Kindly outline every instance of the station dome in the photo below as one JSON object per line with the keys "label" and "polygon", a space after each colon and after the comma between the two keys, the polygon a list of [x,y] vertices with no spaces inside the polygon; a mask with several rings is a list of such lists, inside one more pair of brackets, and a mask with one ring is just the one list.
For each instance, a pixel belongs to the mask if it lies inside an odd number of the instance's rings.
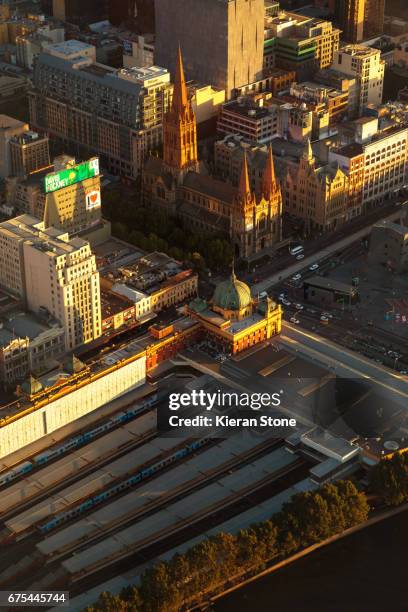
{"label": "station dome", "polygon": [[213,305],[223,310],[238,311],[244,309],[251,305],[252,301],[250,287],[243,282],[238,280],[233,270],[230,279],[224,281],[217,285],[213,298]]}

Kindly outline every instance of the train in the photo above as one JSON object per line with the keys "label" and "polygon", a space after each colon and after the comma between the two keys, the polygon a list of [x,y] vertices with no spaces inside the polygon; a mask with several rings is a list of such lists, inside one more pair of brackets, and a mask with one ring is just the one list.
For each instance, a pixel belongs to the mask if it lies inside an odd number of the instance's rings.
{"label": "train", "polygon": [[65,442],[50,448],[42,452],[35,456],[30,460],[25,461],[0,475],[0,487],[7,485],[37,468],[42,466],[74,449],[84,445],[103,433],[108,431],[133,419],[157,403],[158,399],[158,392],[153,392],[152,394],[127,409],[117,413],[107,420],[94,428],[83,432],[69,439]]}
{"label": "train", "polygon": [[132,487],[173,463],[191,454],[212,441],[211,436],[196,440],[190,442],[170,455],[148,467],[141,469],[135,474],[125,480],[118,483],[104,491],[88,498],[68,510],[55,515],[47,522],[36,526],[42,534],[46,534],[57,527],[69,520],[75,518],[117,494]]}

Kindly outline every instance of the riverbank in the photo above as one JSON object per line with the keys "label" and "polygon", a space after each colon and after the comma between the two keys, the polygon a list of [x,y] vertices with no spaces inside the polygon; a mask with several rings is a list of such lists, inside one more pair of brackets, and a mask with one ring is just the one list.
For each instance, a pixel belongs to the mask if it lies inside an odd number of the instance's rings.
{"label": "riverbank", "polygon": [[408,510],[399,513],[319,549],[310,554],[223,597],[215,602],[213,608],[217,612],[244,612],[248,611],[265,612],[272,610],[279,612],[374,612],[388,610],[394,612],[408,612],[408,588],[406,579],[405,560],[408,541]]}

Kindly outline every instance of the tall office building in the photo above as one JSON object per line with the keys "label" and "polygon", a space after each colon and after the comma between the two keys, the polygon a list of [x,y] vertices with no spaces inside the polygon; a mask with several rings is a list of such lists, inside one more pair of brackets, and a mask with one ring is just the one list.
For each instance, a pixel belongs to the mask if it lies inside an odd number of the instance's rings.
{"label": "tall office building", "polygon": [[109,11],[108,8],[108,0],[52,0],[52,9],[53,17],[71,23],[80,25],[100,21],[108,18]]}
{"label": "tall office building", "polygon": [[384,33],[384,31],[385,0],[365,0],[364,34],[364,39],[369,39]]}
{"label": "tall office building", "polygon": [[209,84],[226,90],[226,95],[230,98],[234,89],[257,80],[262,77],[264,33],[264,0],[156,0],[156,63],[167,67],[174,75],[177,61],[177,42],[181,45],[185,66],[187,79],[194,79],[205,84]]}
{"label": "tall office building", "polygon": [[342,73],[356,78],[358,91],[358,99],[357,110],[359,115],[361,115],[365,106],[369,104],[379,105],[382,100],[385,63],[381,58],[381,51],[364,45],[354,45],[350,44],[337,51],[334,55],[334,59],[332,68]]}
{"label": "tall office building", "polygon": [[[348,42],[355,43],[362,42],[364,35],[364,29],[365,7],[366,0],[335,0],[331,4],[334,10],[334,15],[335,19],[342,31],[342,39]],[[381,0],[374,0],[375,3]]]}
{"label": "tall office building", "polygon": [[68,234],[53,228],[46,229],[43,223],[37,219],[28,215],[23,215],[0,224],[0,284],[24,299],[29,310],[37,313],[45,310],[60,322],[65,331],[65,349],[71,350],[80,345],[91,341],[101,335],[101,314],[99,273],[96,267],[96,259],[91,250],[88,242],[78,238],[70,239]]}
{"label": "tall office building", "polygon": [[70,146],[77,156],[83,158],[97,154],[107,171],[135,179],[148,152],[159,147],[162,141],[162,126],[164,114],[168,109],[172,88],[168,71],[157,66],[116,70],[95,62],[88,52],[95,48],[74,39],[61,44],[52,45],[36,59],[33,81],[34,88],[30,93],[30,114],[32,126],[46,132],[55,139]]}

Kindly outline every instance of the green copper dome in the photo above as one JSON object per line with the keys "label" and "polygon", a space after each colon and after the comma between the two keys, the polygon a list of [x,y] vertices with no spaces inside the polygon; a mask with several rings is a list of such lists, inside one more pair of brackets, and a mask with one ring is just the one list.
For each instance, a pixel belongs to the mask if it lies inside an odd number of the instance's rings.
{"label": "green copper dome", "polygon": [[237,311],[248,307],[252,301],[250,289],[244,282],[238,280],[233,271],[230,279],[220,283],[216,288],[213,299],[213,305],[225,310]]}

